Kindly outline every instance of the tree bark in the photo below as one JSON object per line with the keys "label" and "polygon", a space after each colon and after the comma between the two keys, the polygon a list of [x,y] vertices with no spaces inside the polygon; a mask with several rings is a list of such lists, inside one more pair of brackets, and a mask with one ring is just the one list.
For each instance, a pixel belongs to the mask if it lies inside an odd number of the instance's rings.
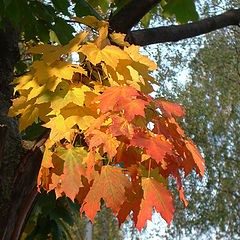
{"label": "tree bark", "polygon": [[137,45],[144,46],[152,44],[170,42],[176,42],[183,39],[190,38],[204,34],[229,26],[239,26],[240,22],[240,9],[228,11],[220,15],[201,20],[196,22],[185,24],[179,25],[165,26],[140,30],[131,31],[128,35],[126,40],[133,44]]}
{"label": "tree bark", "polygon": [[8,110],[11,105],[11,100],[13,92],[13,86],[8,84],[13,81],[13,74],[14,66],[19,59],[18,38],[19,35],[17,30],[6,20],[5,30],[0,30],[0,215],[0,239],[2,240],[19,239],[20,233],[28,212],[37,194],[36,189],[36,184],[37,176],[40,166],[42,157],[42,153],[39,147],[30,141],[28,147],[24,145],[19,133],[18,124],[18,118],[8,118]]}

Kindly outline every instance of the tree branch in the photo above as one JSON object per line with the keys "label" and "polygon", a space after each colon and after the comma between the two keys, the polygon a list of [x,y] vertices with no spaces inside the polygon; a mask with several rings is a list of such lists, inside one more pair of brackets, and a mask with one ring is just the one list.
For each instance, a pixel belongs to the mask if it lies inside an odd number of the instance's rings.
{"label": "tree branch", "polygon": [[[176,42],[183,39],[190,38],[204,34],[222,28],[233,25],[239,26],[240,22],[240,9],[235,10],[231,10],[219,15],[202,20],[192,23],[175,26],[175,25],[165,27],[165,26],[160,27],[141,30],[137,30],[129,32],[128,36],[126,38],[127,41],[133,44],[144,46],[157,43],[172,42]],[[127,22],[129,21],[124,20]]]}
{"label": "tree branch", "polygon": [[128,33],[134,25],[136,25],[146,13],[147,13],[161,1],[162,0],[132,0],[127,4],[123,7],[120,10],[117,14],[111,17],[109,22],[111,30],[114,31],[124,33]]}

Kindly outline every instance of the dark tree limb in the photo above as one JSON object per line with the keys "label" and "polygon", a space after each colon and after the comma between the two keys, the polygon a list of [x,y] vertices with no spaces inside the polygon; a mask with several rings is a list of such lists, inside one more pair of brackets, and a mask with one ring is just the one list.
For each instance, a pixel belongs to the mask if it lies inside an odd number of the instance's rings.
{"label": "dark tree limb", "polygon": [[128,33],[134,25],[135,25],[141,20],[143,16],[147,13],[161,1],[162,0],[132,0],[122,8],[120,10],[117,14],[111,17],[109,22],[110,26],[110,28],[114,31],[124,33]]}
{"label": "dark tree limb", "polygon": [[240,9],[235,10],[231,10],[219,15],[195,22],[181,25],[166,26],[141,30],[131,31],[127,36],[126,40],[133,44],[144,46],[157,43],[176,42],[183,39],[190,38],[211,32],[212,31],[223,28],[229,26],[239,26],[240,22]]}

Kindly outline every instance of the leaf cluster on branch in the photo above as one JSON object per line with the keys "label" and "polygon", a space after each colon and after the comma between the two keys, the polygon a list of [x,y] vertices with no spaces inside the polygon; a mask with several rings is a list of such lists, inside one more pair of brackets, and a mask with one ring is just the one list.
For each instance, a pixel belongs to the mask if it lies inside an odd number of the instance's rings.
{"label": "leaf cluster on branch", "polygon": [[[139,53],[139,47],[125,42],[123,34],[108,32],[108,22],[98,20],[94,17],[90,16],[81,19],[76,20],[93,27],[98,33],[97,37],[86,32],[77,34],[66,46],[41,44],[31,48],[28,53],[41,54],[41,59],[34,62],[29,73],[13,81],[16,85],[15,90],[21,96],[13,100],[13,105],[10,109],[9,116],[21,115],[19,120],[21,132],[33,123],[37,119],[45,124],[41,125],[51,130],[45,145],[45,150],[38,180],[39,189],[50,191],[54,189],[57,197],[65,195],[73,200],[77,199],[81,206],[81,210],[93,221],[95,216],[100,209],[102,198],[118,219],[120,224],[124,222],[132,210],[134,223],[140,231],[151,217],[153,206],[170,225],[174,210],[172,193],[167,188],[169,176],[175,178],[180,197],[186,207],[187,203],[180,176],[182,170],[186,177],[194,168],[202,179],[204,172],[204,161],[193,143],[184,133],[176,119],[184,115],[183,106],[160,99],[154,99],[148,94],[152,92],[151,83],[155,83],[154,78],[148,73],[157,68],[154,62]],[[69,63],[68,58],[73,53],[78,54],[79,59],[77,63]]]}

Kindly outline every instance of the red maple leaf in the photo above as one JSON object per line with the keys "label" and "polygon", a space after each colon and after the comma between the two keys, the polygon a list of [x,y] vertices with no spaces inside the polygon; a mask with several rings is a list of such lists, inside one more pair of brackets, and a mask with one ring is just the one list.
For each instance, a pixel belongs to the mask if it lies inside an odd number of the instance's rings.
{"label": "red maple leaf", "polygon": [[143,132],[137,132],[133,137],[133,138],[131,141],[131,145],[144,148],[146,149],[146,153],[150,156],[158,163],[163,159],[166,153],[172,154],[172,147],[170,143],[165,140],[162,139],[160,135],[154,136],[155,135],[152,136],[148,135]]}
{"label": "red maple leaf", "polygon": [[184,158],[183,165],[185,172],[185,177],[192,171],[193,167],[196,167],[196,171],[200,176],[202,178],[204,173],[205,167],[205,162],[195,145],[191,140],[192,139],[187,138],[186,144],[184,148]]}
{"label": "red maple leaf", "polygon": [[127,189],[126,194],[127,198],[125,202],[122,205],[117,215],[117,216],[119,223],[119,227],[128,217],[132,210],[133,212],[133,219],[136,223],[138,214],[139,214],[141,201],[143,197],[143,191],[140,184],[139,185],[139,181],[133,185],[131,189]]}

